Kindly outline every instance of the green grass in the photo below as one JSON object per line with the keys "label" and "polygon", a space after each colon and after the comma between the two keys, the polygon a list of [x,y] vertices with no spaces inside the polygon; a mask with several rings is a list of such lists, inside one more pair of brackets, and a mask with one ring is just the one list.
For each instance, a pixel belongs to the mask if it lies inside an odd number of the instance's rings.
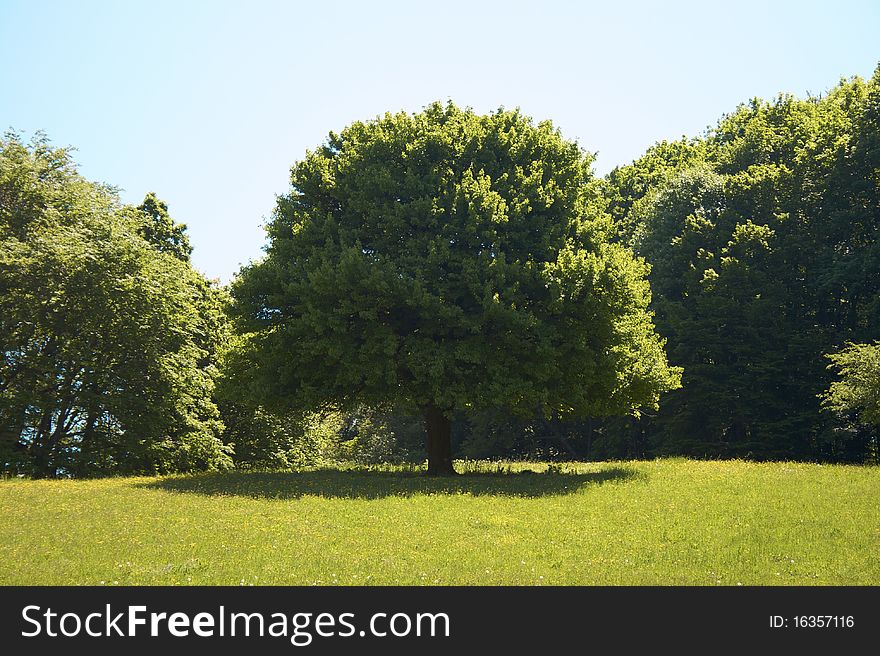
{"label": "green grass", "polygon": [[289,473],[234,473],[155,478],[125,478],[79,481],[0,481],[0,584],[491,584],[558,585],[580,584],[759,585],[831,584],[880,585],[880,468],[786,463],[703,462],[674,459],[646,462],[547,465],[457,463],[467,473],[452,479],[428,479],[411,470],[385,468]]}

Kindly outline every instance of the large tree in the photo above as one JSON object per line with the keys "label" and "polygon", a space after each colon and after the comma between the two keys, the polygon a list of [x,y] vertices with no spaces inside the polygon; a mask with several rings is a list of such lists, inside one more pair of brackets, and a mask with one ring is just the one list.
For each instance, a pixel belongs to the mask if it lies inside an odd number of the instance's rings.
{"label": "large tree", "polygon": [[595,416],[637,412],[640,407],[657,405],[659,394],[678,385],[679,370],[669,367],[649,313],[648,267],[625,247],[609,242],[612,224],[596,207],[596,192],[590,169],[592,157],[561,137],[548,121],[537,125],[515,110],[481,115],[449,105],[434,104],[417,114],[398,113],[351,125],[293,165],[290,194],[280,197],[269,225],[266,258],[243,269],[231,288],[243,332],[247,333],[238,365],[251,374],[250,389],[266,407],[377,406],[390,403],[419,412],[425,418],[430,474],[453,474],[449,420],[455,409],[505,408],[528,415]]}
{"label": "large tree", "polygon": [[823,354],[838,351],[845,343],[875,341],[880,333],[880,88],[880,68],[871,80],[854,79],[843,81],[827,95],[803,100],[788,96],[743,104],[700,139],[656,145],[641,159],[610,174],[604,184],[621,238],[652,264],[651,279],[658,331],[667,338],[670,361],[684,367],[683,388],[670,394],[655,421],[647,422],[656,453],[738,457],[861,460],[867,458],[868,432],[843,431],[831,413],[821,413],[819,396],[832,382]]}
{"label": "large tree", "polygon": [[[222,427],[212,396],[215,374],[214,355],[225,333],[224,311],[216,291],[189,265],[181,230],[163,213],[122,205],[113,191],[80,177],[66,149],[53,148],[42,137],[27,145],[12,133],[0,141],[0,469],[39,476],[84,475],[113,472],[155,472],[221,467],[232,463],[219,435]],[[157,215],[170,228],[165,235],[156,230]],[[150,195],[147,199],[163,211],[165,205]]]}

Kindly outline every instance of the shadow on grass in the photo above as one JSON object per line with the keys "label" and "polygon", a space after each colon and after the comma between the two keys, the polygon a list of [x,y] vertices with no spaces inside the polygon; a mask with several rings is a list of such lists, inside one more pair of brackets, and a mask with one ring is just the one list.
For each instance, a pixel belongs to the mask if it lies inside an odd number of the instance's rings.
{"label": "shadow on grass", "polygon": [[510,472],[470,472],[453,477],[435,478],[411,471],[323,470],[300,472],[243,472],[207,473],[167,478],[143,484],[147,488],[212,496],[241,496],[259,499],[296,499],[306,496],[353,499],[374,499],[432,494],[447,495],[467,494],[475,496],[507,496],[528,498],[572,494],[584,488],[609,482],[630,480],[645,475],[630,468],[612,467],[595,472],[571,473],[552,471],[537,473],[532,471]]}

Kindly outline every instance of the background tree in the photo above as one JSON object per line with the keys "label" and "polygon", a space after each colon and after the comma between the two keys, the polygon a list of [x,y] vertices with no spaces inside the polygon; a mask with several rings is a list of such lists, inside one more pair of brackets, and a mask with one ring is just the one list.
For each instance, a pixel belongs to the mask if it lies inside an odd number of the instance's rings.
{"label": "background tree", "polygon": [[236,312],[246,336],[238,355],[253,374],[248,387],[264,405],[274,407],[378,407],[390,404],[422,414],[426,427],[430,474],[452,474],[451,417],[456,409],[508,408],[512,412],[550,416],[604,416],[656,405],[660,393],[677,385],[680,371],[669,367],[646,308],[650,298],[645,265],[622,246],[609,242],[611,224],[595,207],[597,196],[590,172],[590,157],[562,138],[549,122],[536,125],[517,112],[500,111],[482,117],[451,105],[434,104],[415,116],[402,113],[353,124],[292,167],[290,193],[280,198],[268,228],[269,242],[265,259],[243,269],[232,286]]}
{"label": "background tree", "polygon": [[223,467],[232,463],[220,439],[221,423],[212,396],[215,375],[215,352],[224,339],[226,324],[220,295],[183,259],[167,253],[163,236],[147,241],[141,236],[149,219],[142,210],[121,205],[112,190],[79,177],[67,150],[52,148],[43,137],[28,145],[11,133],[0,142],[0,428],[0,468],[39,476],[88,475],[110,472],[161,472]]}
{"label": "background tree", "polygon": [[837,351],[845,342],[867,342],[880,336],[880,129],[880,68],[872,80],[844,80],[826,96],[802,100],[789,96],[744,104],[700,139],[659,145],[631,165],[614,171],[604,182],[611,212],[618,218],[618,236],[652,264],[651,279],[658,330],[667,339],[671,362],[684,367],[683,388],[670,394],[657,416],[640,427],[649,432],[654,454],[846,460],[864,460],[871,439],[864,432],[840,431],[841,423],[820,410],[819,396],[832,382],[823,354]]}
{"label": "background tree", "polygon": [[143,215],[138,232],[147,241],[156,247],[160,251],[168,253],[185,262],[189,262],[192,249],[188,237],[185,224],[177,223],[169,216],[167,204],[160,200],[153,192],[149,192],[141,205],[135,209]]}

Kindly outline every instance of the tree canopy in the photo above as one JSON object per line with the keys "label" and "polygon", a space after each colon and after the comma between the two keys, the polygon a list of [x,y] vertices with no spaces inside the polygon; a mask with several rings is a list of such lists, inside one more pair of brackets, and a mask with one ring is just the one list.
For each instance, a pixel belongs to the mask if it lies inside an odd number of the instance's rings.
{"label": "tree canopy", "polygon": [[154,192],[150,192],[146,196],[142,204],[134,208],[144,216],[139,222],[138,233],[148,242],[160,251],[168,253],[185,262],[189,262],[192,249],[186,231],[186,225],[175,222],[168,213],[167,204],[157,197]]}
{"label": "tree canopy", "polygon": [[880,68],[872,80],[844,80],[826,96],[803,99],[783,95],[772,101],[752,100],[724,118],[702,138],[655,145],[643,158],[610,174],[605,182],[611,212],[617,217],[618,235],[652,264],[651,279],[658,329],[668,339],[670,361],[684,367],[683,388],[670,394],[656,419],[647,423],[656,452],[708,456],[863,460],[872,438],[864,432],[841,431],[837,418],[820,411],[820,397],[833,380],[823,354],[835,352],[846,343],[870,341],[880,335],[880,147]]}
{"label": "tree canopy", "polygon": [[[507,407],[514,412],[564,416],[605,416],[657,405],[659,394],[678,385],[679,371],[669,366],[646,307],[650,300],[646,264],[609,239],[613,224],[598,209],[597,191],[590,172],[591,158],[546,122],[537,125],[517,111],[499,111],[483,116],[450,105],[433,104],[419,114],[388,114],[373,121],[353,123],[292,167],[290,193],[280,198],[267,230],[270,242],[264,259],[243,269],[231,288],[240,325],[248,335],[242,349],[242,367],[251,373],[250,388],[266,404],[310,407],[397,404],[425,414],[430,444],[448,443],[450,413],[457,408]],[[448,447],[429,453],[432,471],[451,471]]]}
{"label": "tree canopy", "polygon": [[180,230],[165,216],[172,228],[166,236],[148,230],[155,218],[141,208],[124,207],[110,188],[90,182],[79,176],[67,150],[54,148],[42,137],[27,145],[10,133],[0,143],[0,429],[0,468],[39,476],[84,475],[112,472],[154,472],[220,467],[230,464],[228,450],[220,440],[221,423],[212,399],[214,355],[226,331],[221,298],[180,256]]}
{"label": "tree canopy", "polygon": [[830,367],[839,373],[840,379],[832,382],[829,389],[823,397],[828,408],[841,413],[856,415],[858,421],[870,424],[880,425],[880,341],[869,344],[851,344],[838,352],[828,356],[831,361]]}
{"label": "tree canopy", "polygon": [[878,368],[880,311],[880,68],[871,80],[848,79],[823,96],[800,99],[785,95],[741,105],[700,136],[655,144],[641,158],[596,180],[591,156],[548,123],[503,109],[484,115],[449,104],[352,123],[292,165],[289,192],[279,198],[270,221],[265,257],[243,268],[227,291],[208,282],[191,267],[188,231],[152,191],[139,205],[124,205],[115,189],[82,178],[67,149],[52,147],[42,135],[27,143],[9,132],[0,143],[0,471],[39,476],[179,471],[228,467],[296,467],[345,459],[362,462],[423,457],[420,422],[424,422],[430,473],[452,473],[452,444],[465,457],[566,455],[596,459],[676,455],[865,462],[880,455]]}

